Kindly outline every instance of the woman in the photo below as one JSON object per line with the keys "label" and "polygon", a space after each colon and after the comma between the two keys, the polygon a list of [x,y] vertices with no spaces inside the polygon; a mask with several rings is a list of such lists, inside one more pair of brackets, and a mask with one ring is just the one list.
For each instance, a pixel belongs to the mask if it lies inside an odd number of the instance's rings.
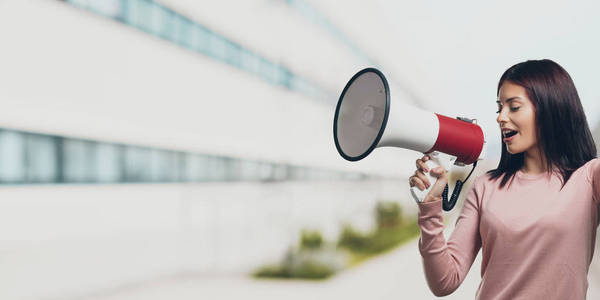
{"label": "woman", "polygon": [[423,173],[429,171],[437,179],[423,203],[419,203],[418,221],[421,231],[419,246],[428,285],[436,296],[449,295],[462,283],[478,252],[482,249],[481,281],[476,294],[476,299],[585,299],[588,285],[587,272],[593,256],[598,218],[598,203],[600,199],[600,160],[595,158],[596,150],[577,91],[571,78],[563,68],[551,60],[530,60],[513,66],[504,73],[499,81],[497,93],[498,112],[497,121],[502,132],[502,153],[498,167],[475,179],[472,188],[467,195],[455,229],[446,243],[443,233],[441,193],[448,180],[446,172],[440,167],[430,171],[424,163],[429,156],[417,160],[417,171],[409,179],[409,184],[422,190],[430,185]]}

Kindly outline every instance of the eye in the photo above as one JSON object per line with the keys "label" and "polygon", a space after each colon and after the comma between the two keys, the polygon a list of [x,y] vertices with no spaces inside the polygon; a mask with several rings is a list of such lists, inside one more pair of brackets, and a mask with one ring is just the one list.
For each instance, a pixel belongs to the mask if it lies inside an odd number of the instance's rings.
{"label": "eye", "polygon": [[512,107],[509,109],[513,112],[517,111],[520,107]]}

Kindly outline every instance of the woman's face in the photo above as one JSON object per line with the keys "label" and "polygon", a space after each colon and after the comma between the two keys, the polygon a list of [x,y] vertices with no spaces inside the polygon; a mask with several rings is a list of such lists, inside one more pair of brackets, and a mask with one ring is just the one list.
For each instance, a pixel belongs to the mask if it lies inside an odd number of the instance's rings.
{"label": "woman's face", "polygon": [[[535,117],[535,108],[532,102],[528,97],[525,88],[519,85],[506,81],[500,87],[498,98],[498,114],[497,121],[500,126],[507,151],[512,154],[531,151],[537,148],[537,143]],[[515,135],[513,131],[517,131]]]}

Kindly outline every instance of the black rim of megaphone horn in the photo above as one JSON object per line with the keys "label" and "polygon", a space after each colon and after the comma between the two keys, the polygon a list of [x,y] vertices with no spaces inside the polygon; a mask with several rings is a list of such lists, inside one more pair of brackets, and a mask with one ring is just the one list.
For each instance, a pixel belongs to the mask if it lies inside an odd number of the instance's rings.
{"label": "black rim of megaphone horn", "polygon": [[[385,130],[388,118],[390,106],[390,94],[388,82],[382,72],[375,68],[370,67],[362,70],[355,74],[348,82],[342,92],[340,96],[337,104],[335,113],[334,118],[334,125],[333,130],[335,145],[337,150],[341,156],[345,159],[349,161],[357,161],[362,159],[369,155],[376,147],[380,140]],[[337,134],[337,124],[338,116],[342,101],[346,92],[349,87],[354,81],[357,77],[367,72],[372,72],[378,75],[382,79],[386,93],[386,101],[384,118],[380,129],[375,139],[370,147],[362,154],[358,156],[352,157],[345,154],[342,150],[339,144]]]}

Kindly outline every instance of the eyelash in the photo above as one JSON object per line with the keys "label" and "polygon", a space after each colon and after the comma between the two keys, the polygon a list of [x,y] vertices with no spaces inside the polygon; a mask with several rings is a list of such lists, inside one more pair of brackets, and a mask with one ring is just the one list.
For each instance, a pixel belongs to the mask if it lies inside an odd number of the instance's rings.
{"label": "eyelash", "polygon": [[[516,112],[520,107],[512,107],[509,109],[513,112]],[[500,113],[500,108],[499,110],[495,113]]]}

